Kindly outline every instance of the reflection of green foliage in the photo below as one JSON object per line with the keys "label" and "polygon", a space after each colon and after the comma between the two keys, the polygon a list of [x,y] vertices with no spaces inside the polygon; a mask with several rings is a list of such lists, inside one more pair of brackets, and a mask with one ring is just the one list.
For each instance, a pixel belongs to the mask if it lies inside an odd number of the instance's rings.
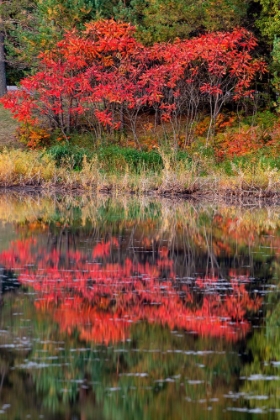
{"label": "reflection of green foliage", "polygon": [[[43,404],[53,412],[75,402],[83,384],[91,387],[99,404],[103,406],[105,418],[112,419],[153,419],[157,412],[160,418],[185,418],[184,405],[186,396],[195,400],[220,396],[233,387],[240,369],[240,359],[237,354],[229,354],[230,344],[208,338],[198,338],[179,334],[173,334],[166,328],[145,324],[134,325],[130,341],[106,348],[102,346],[90,346],[80,342],[73,336],[60,336],[56,325],[51,322],[51,318],[36,318],[33,325],[36,339],[29,359],[41,363],[47,362],[50,366],[39,370],[34,368],[32,375],[38,392],[43,395]],[[201,384],[190,384],[192,380],[200,380]],[[204,352],[206,349],[213,349],[210,353]],[[147,376],[138,374],[149,372]],[[207,383],[207,396],[204,390]],[[119,389],[115,393],[112,389]]]}
{"label": "reflection of green foliage", "polygon": [[[1,307],[0,314],[0,344],[1,348],[0,357],[0,379],[1,383],[0,406],[9,405],[4,414],[1,414],[2,418],[15,419],[20,419],[27,418],[28,414],[32,418],[38,418],[38,413],[42,409],[41,404],[42,395],[35,392],[34,383],[29,371],[15,368],[20,365],[25,364],[32,346],[32,339],[36,340],[32,330],[29,320],[36,318],[34,305],[32,299],[24,298],[19,294],[13,293],[5,295],[4,303]],[[49,419],[53,418],[49,411],[44,410],[45,418]],[[64,414],[62,410],[60,415],[65,415],[65,408],[67,412],[67,407],[64,407]]]}
{"label": "reflection of green foliage", "polygon": [[[33,299],[18,293],[14,293],[5,296],[3,305],[0,312],[0,344],[1,348],[0,357],[0,380],[4,379],[1,387],[0,404],[10,404],[7,413],[8,417],[1,417],[12,419],[23,419],[30,415],[32,419],[38,418],[41,413],[45,419],[62,419],[71,417],[72,403],[76,403],[76,410],[80,411],[81,407],[77,401],[81,385],[78,379],[83,378],[85,370],[95,357],[89,347],[86,352],[78,350],[74,358],[71,351],[80,345],[71,337],[61,337],[58,326],[52,322],[51,315],[42,317],[35,309]],[[95,416],[90,418],[103,419],[100,409],[92,400],[91,409],[95,411]],[[50,367],[34,368],[28,368],[29,362],[35,363],[39,366],[45,364]],[[72,369],[72,359],[77,360]],[[67,388],[68,392],[62,392],[63,388]],[[4,350],[6,345],[8,351]]]}
{"label": "reflection of green foliage", "polygon": [[[265,318],[259,329],[255,330],[253,335],[248,344],[247,351],[254,360],[244,367],[241,374],[244,378],[244,382],[241,390],[246,394],[252,408],[257,407],[264,406],[268,409],[280,409],[280,394],[279,392],[280,386],[280,313],[279,293],[280,265],[275,262],[273,270],[274,272],[274,285],[268,289],[265,298]],[[263,396],[268,398],[260,402],[256,397]]]}
{"label": "reflection of green foliage", "polygon": [[161,214],[160,209],[159,203],[149,202],[145,205],[141,205],[140,201],[133,201],[127,206],[123,206],[121,202],[116,202],[113,200],[107,200],[104,204],[98,208],[98,218],[100,222],[106,223],[126,221],[134,221],[145,220],[149,219],[156,220],[160,219]]}

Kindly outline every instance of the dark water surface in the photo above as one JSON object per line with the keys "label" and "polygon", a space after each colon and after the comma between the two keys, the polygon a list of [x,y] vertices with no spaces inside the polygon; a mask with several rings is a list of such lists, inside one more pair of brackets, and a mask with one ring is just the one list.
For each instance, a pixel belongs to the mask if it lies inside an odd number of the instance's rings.
{"label": "dark water surface", "polygon": [[279,419],[280,413],[280,208],[241,208],[215,204],[193,204],[185,202],[100,198],[53,198],[0,196],[0,276],[1,281],[0,332],[0,418],[7,419],[132,420],[189,419]]}

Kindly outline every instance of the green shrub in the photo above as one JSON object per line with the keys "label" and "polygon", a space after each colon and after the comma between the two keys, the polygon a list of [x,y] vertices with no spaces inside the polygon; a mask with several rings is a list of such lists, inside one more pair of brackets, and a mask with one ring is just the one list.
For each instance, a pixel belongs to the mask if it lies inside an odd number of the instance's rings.
{"label": "green shrub", "polygon": [[271,129],[277,120],[277,118],[278,118],[276,114],[268,110],[258,112],[252,116],[248,117],[244,117],[242,120],[242,124],[246,124],[250,125],[253,124],[254,126],[258,126],[263,130],[267,129]]}
{"label": "green shrub", "polygon": [[138,173],[145,169],[146,170],[156,171],[157,170],[162,169],[163,165],[161,156],[155,151],[146,152],[137,150],[132,148],[124,148],[117,146],[111,145],[113,146],[103,147],[97,150],[98,160],[105,171],[124,171],[128,167],[129,169]]}
{"label": "green shrub", "polygon": [[241,170],[242,172],[251,171],[256,171],[256,175],[259,168],[262,168],[262,170],[271,169],[276,169],[280,170],[280,156],[275,157],[263,154],[263,150],[261,149],[254,153],[244,156],[233,157],[231,160],[227,159],[217,165],[227,175],[232,176],[237,174],[238,170]]}
{"label": "green shrub", "polygon": [[46,151],[55,161],[57,167],[66,164],[76,170],[82,170],[82,163],[85,155],[89,160],[91,157],[91,155],[87,149],[81,148],[77,146],[73,146],[66,144],[58,144],[53,146]]}

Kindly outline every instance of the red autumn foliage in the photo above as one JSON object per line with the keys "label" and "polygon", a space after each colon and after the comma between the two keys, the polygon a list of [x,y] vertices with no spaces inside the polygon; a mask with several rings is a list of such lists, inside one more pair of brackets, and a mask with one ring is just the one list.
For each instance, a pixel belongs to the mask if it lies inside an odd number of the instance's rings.
{"label": "red autumn foliage", "polygon": [[264,63],[250,55],[256,45],[256,40],[252,34],[245,29],[239,28],[231,32],[210,33],[190,40],[176,41],[172,43],[160,43],[150,47],[145,47],[133,38],[135,28],[129,24],[116,22],[111,20],[94,22],[87,24],[86,30],[80,33],[75,30],[66,33],[64,37],[50,53],[42,53],[40,57],[40,69],[37,73],[22,80],[20,90],[3,98],[1,102],[5,107],[10,109],[16,118],[26,123],[37,125],[47,120],[50,128],[59,128],[65,135],[83,124],[87,124],[91,127],[98,126],[99,130],[118,129],[122,127],[124,122],[129,123],[135,136],[136,120],[142,109],[156,110],[163,121],[169,121],[181,114],[187,114],[190,119],[201,104],[208,104],[212,124],[217,117],[223,105],[228,102],[252,95],[251,85],[255,78],[266,71]]}
{"label": "red autumn foliage", "polygon": [[74,252],[69,251],[63,255],[57,249],[47,254],[43,248],[39,250],[36,241],[30,239],[13,243],[10,249],[0,254],[0,263],[18,273],[18,280],[24,285],[30,286],[38,293],[36,303],[37,309],[52,313],[55,321],[59,323],[61,330],[71,334],[74,330],[78,330],[80,339],[106,344],[123,340],[129,337],[130,327],[132,323],[142,320],[167,326],[171,329],[183,329],[202,335],[225,338],[230,341],[235,341],[245,336],[251,328],[246,318],[247,314],[258,310],[261,305],[261,298],[251,298],[245,286],[251,281],[247,278],[238,279],[233,275],[226,293],[219,291],[220,282],[219,278],[198,278],[190,285],[176,280],[173,263],[169,258],[165,248],[160,248],[157,257],[153,263],[146,262],[142,263],[126,258],[123,263],[112,262],[111,255],[118,245],[118,240],[114,237],[111,241],[98,243],[92,250],[93,260],[89,261],[88,256],[78,251]]}

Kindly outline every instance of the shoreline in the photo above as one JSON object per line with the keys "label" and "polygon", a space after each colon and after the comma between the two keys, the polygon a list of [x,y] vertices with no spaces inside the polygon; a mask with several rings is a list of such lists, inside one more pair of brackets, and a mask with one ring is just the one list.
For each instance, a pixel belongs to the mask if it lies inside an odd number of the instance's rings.
{"label": "shoreline", "polygon": [[37,192],[63,194],[110,194],[116,196],[126,195],[164,197],[186,200],[221,201],[232,202],[280,204],[280,169],[258,161],[251,165],[234,167],[234,173],[228,174],[226,167],[220,167],[211,159],[202,159],[191,162],[164,161],[162,167],[154,168],[146,168],[139,165],[135,167],[127,165],[120,166],[116,160],[114,167],[97,156],[89,159],[84,155],[78,169],[75,166],[75,162],[69,158],[62,159],[58,162],[43,150],[36,150],[4,149],[0,154],[0,191]]}
{"label": "shoreline", "polygon": [[211,202],[217,203],[222,202],[225,204],[247,206],[267,206],[280,205],[280,191],[271,191],[263,189],[248,190],[240,189],[230,189],[210,192],[202,189],[197,189],[194,191],[172,189],[174,190],[154,189],[141,191],[118,189],[118,185],[112,185],[107,187],[95,186],[91,188],[79,186],[69,186],[41,184],[34,185],[26,184],[0,186],[0,195],[4,195],[14,193],[22,196],[37,195],[63,195],[68,194],[71,196],[93,195],[98,196],[98,195],[114,197],[119,197],[124,196],[131,197],[164,199],[180,201]]}

